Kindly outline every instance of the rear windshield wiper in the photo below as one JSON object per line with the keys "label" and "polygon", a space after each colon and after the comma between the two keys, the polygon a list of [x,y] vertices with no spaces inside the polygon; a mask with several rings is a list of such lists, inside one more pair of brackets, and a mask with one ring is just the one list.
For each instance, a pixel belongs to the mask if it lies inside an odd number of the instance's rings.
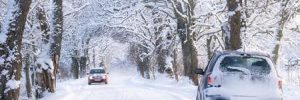
{"label": "rear windshield wiper", "polygon": [[236,70],[242,72],[243,72],[243,73],[248,75],[251,74],[250,70],[247,69],[242,67],[232,67],[230,66],[226,68]]}

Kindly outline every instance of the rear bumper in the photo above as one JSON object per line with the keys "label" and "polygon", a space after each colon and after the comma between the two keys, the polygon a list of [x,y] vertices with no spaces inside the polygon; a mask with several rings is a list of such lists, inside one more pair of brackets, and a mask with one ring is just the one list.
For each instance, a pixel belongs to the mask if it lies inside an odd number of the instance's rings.
{"label": "rear bumper", "polygon": [[282,91],[278,90],[252,90],[250,91],[246,89],[240,90],[231,90],[227,88],[211,87],[213,88],[208,88],[203,91],[204,92],[203,94],[205,98],[208,98],[208,100],[220,100],[218,99],[225,100],[282,100],[283,98]]}
{"label": "rear bumper", "polygon": [[279,96],[278,97],[274,96],[270,97],[264,96],[249,96],[233,95],[227,96],[223,95],[225,96],[219,95],[206,95],[206,98],[209,100],[282,100],[283,98]]}
{"label": "rear bumper", "polygon": [[88,79],[89,83],[96,83],[107,82],[107,79],[102,79],[96,80],[98,79],[89,79],[89,81]]}
{"label": "rear bumper", "polygon": [[234,100],[229,98],[231,97],[227,97],[219,95],[208,95],[210,96],[207,95],[205,100]]}

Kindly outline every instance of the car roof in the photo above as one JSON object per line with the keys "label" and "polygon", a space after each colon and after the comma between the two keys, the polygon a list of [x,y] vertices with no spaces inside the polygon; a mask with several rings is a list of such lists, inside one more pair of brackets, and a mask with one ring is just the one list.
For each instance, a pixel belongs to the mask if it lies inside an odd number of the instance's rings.
{"label": "car roof", "polygon": [[225,51],[218,51],[217,50],[216,55],[228,55],[235,54],[240,55],[255,56],[262,56],[270,58],[270,55],[266,53],[258,52],[248,52],[234,51],[227,50]]}

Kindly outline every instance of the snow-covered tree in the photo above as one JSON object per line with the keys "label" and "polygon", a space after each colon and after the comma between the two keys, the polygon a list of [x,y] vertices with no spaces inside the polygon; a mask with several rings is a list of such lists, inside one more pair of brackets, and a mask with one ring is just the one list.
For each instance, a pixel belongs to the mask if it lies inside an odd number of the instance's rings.
{"label": "snow-covered tree", "polygon": [[278,28],[275,34],[276,34],[276,44],[274,49],[272,53],[273,55],[273,61],[276,63],[274,64],[278,64],[278,59],[280,54],[280,50],[283,37],[284,37],[284,33],[283,32],[286,27],[285,27],[288,22],[290,22],[291,19],[295,18],[295,16],[300,8],[300,1],[298,0],[283,0],[279,2],[278,3],[282,6],[278,7],[280,8],[278,13],[277,16],[280,16],[278,22]]}
{"label": "snow-covered tree", "polygon": [[236,0],[227,0],[228,14],[229,18],[228,19],[228,25],[224,25],[222,28],[223,33],[224,31],[225,39],[225,49],[228,50],[236,50],[241,48],[241,23],[242,25],[241,18],[241,11],[242,1],[240,0],[239,2]]}
{"label": "snow-covered tree", "polygon": [[3,16],[5,13],[5,8],[7,4],[7,0],[0,0],[0,30],[2,25],[3,20]]}
{"label": "snow-covered tree", "polygon": [[23,31],[24,33],[25,24],[27,16],[31,2],[31,0],[12,0],[8,2],[7,12],[5,16],[4,22],[0,32],[0,69],[1,73],[0,96],[1,99],[10,100],[17,100],[19,97],[20,82],[22,65],[22,58],[21,51],[22,41]]}
{"label": "snow-covered tree", "polygon": [[195,20],[196,22],[195,15],[195,8],[197,4],[197,0],[170,0],[170,3],[171,1],[175,16],[177,20],[177,33],[179,36],[181,40],[182,52],[183,56],[184,70],[184,75],[189,77],[197,86],[198,82],[198,76],[194,74],[193,75],[193,70],[197,68],[198,66],[198,52],[195,45],[195,37],[194,37],[196,33],[195,30]]}

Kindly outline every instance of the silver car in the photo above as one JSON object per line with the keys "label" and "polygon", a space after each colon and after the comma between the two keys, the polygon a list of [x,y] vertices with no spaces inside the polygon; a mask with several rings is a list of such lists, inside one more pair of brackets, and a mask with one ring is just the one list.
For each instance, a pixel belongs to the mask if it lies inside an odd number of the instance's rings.
{"label": "silver car", "polygon": [[202,76],[199,85],[197,92],[197,100],[282,100],[282,82],[278,75],[276,69],[269,56],[264,54],[256,53],[248,53],[233,51],[223,51],[221,52],[216,52],[210,60],[205,70],[197,69],[194,71]]}
{"label": "silver car", "polygon": [[91,85],[93,83],[102,83],[102,82],[106,84],[108,84],[108,77],[106,71],[102,68],[97,68],[95,69],[91,69],[88,74],[88,85]]}

